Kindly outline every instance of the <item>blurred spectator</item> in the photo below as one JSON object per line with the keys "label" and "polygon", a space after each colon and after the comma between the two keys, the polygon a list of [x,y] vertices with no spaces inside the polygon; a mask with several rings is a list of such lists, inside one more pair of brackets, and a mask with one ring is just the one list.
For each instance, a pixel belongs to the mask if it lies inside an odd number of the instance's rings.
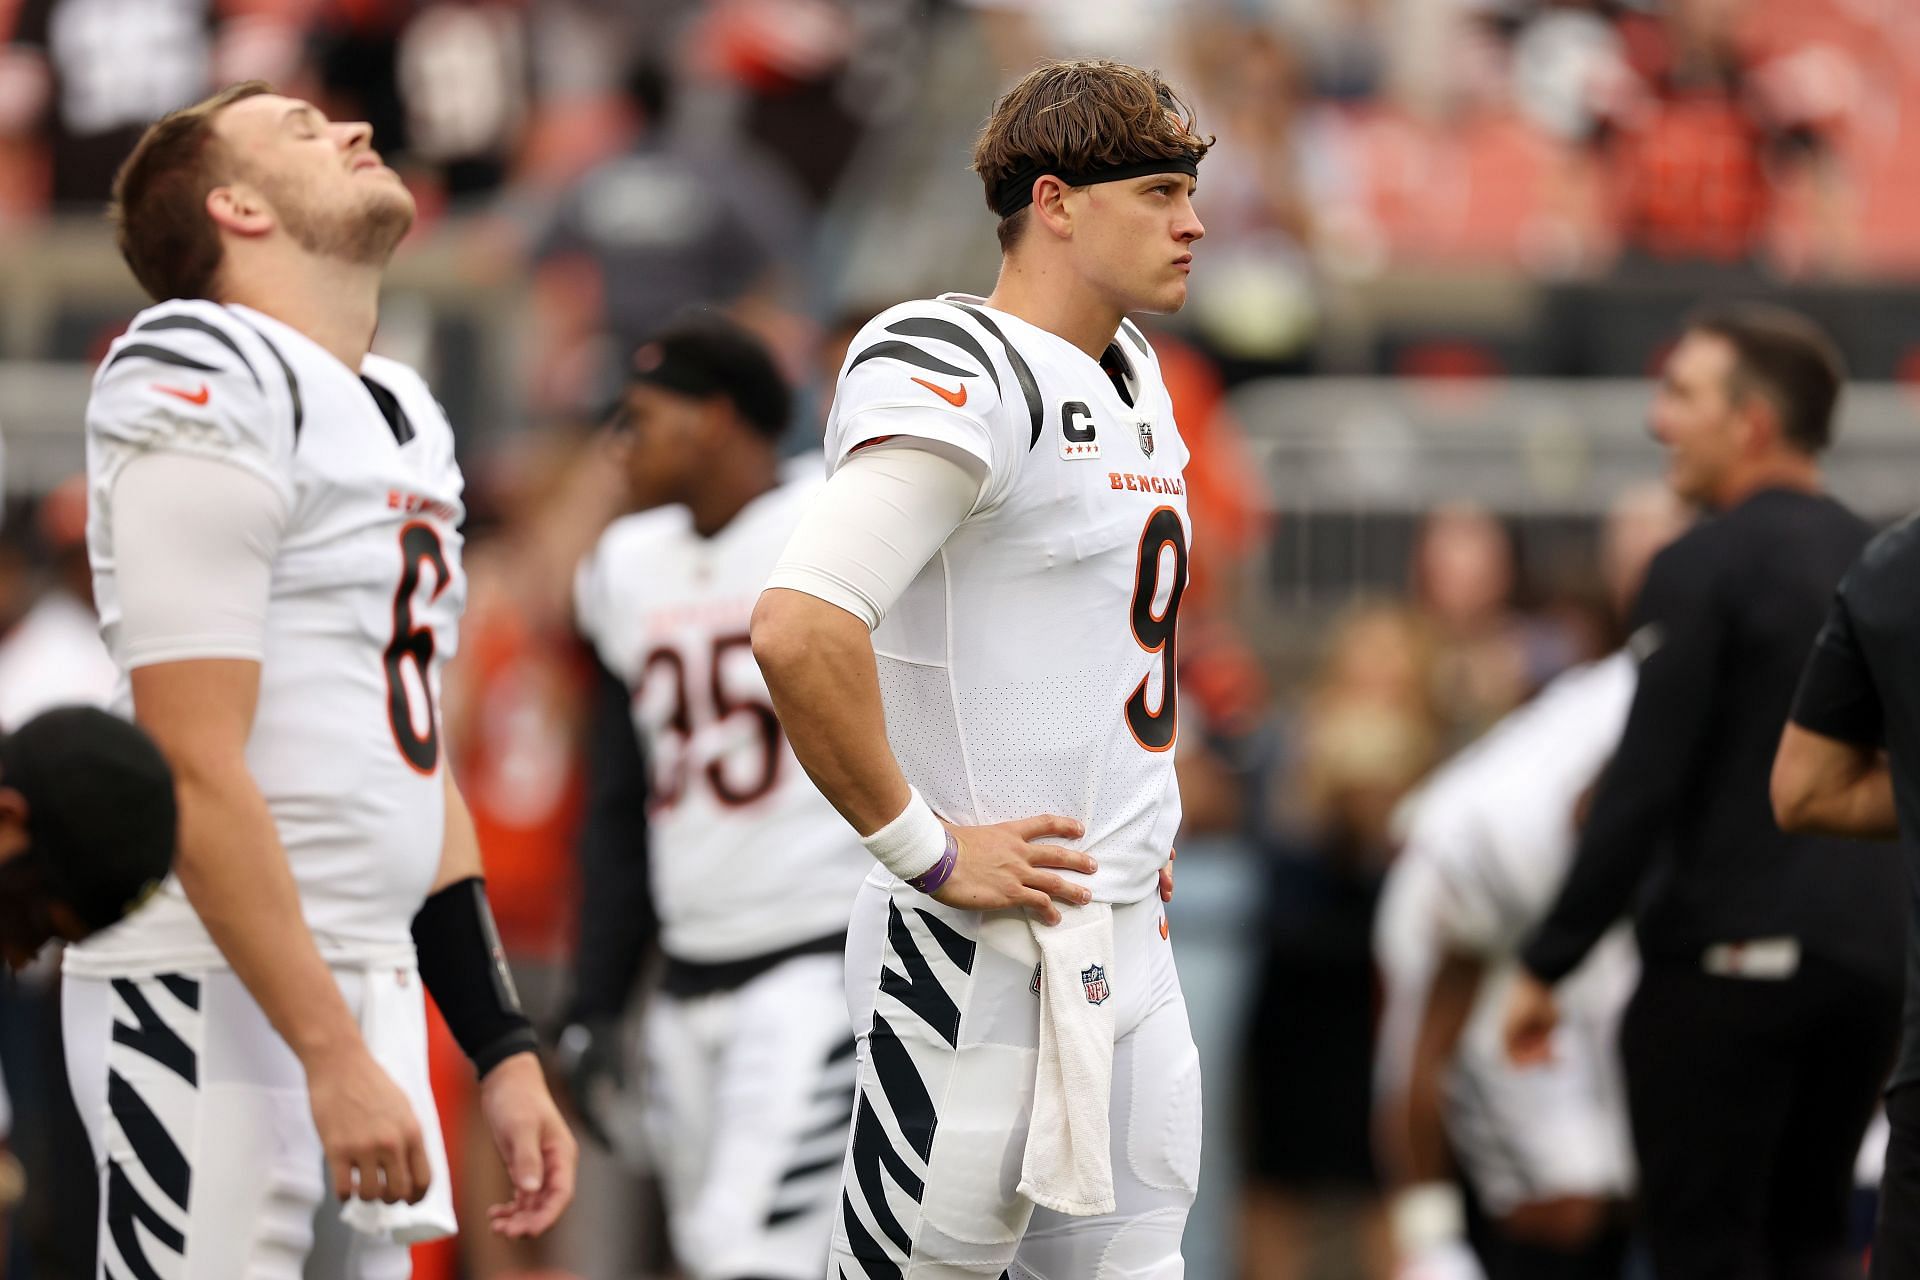
{"label": "blurred spectator", "polygon": [[1245,1175],[1242,1274],[1266,1280],[1325,1274],[1384,1276],[1388,1249],[1371,1141],[1371,1085],[1375,1000],[1370,937],[1380,883],[1391,856],[1389,820],[1396,804],[1436,761],[1443,730],[1432,702],[1433,674],[1428,646],[1418,618],[1393,606],[1366,606],[1335,623],[1301,717],[1296,782],[1305,830],[1273,859],[1265,930],[1268,941],[1245,1041]]}
{"label": "blurred spectator", "polygon": [[9,1144],[12,1121],[11,1103],[6,1091],[4,1078],[0,1076],[0,1272],[10,1271],[7,1263],[12,1213],[24,1193],[24,1173]]}
{"label": "blurred spectator", "polygon": [[1301,25],[1315,94],[1334,101],[1364,101],[1377,95],[1387,79],[1390,35],[1394,25],[1381,0],[1335,0],[1313,6],[1315,18]]}
{"label": "blurred spectator", "polygon": [[1195,543],[1206,550],[1192,562],[1183,607],[1191,617],[1192,610],[1229,611],[1236,606],[1245,562],[1257,553],[1270,531],[1273,501],[1264,475],[1248,444],[1245,430],[1232,410],[1218,365],[1205,354],[1156,326],[1148,332],[1190,458],[1185,471]]}
{"label": "blurred spectator", "polygon": [[[599,438],[554,431],[516,437],[471,471],[469,541],[464,556],[470,584],[459,653],[447,670],[443,703],[449,762],[469,799],[506,957],[530,1017],[540,1026],[558,1023],[577,892],[573,848],[582,797],[586,666],[567,613],[572,566],[618,507],[618,473]],[[598,1153],[583,1155],[581,1194],[556,1232],[537,1241],[508,1241],[483,1230],[462,1232],[458,1273],[479,1280],[559,1267],[586,1275],[629,1274],[637,1192],[630,1180]],[[491,1152],[469,1065],[436,1017],[433,1050],[435,1086],[456,1183],[457,1210],[465,1223],[485,1222],[486,1206],[511,1199],[503,1167]],[[454,1275],[450,1259],[435,1258],[421,1274]]]}
{"label": "blurred spectator", "polygon": [[1300,54],[1270,27],[1233,23],[1203,24],[1196,33],[1198,115],[1231,162],[1206,174],[1198,201],[1207,229],[1204,278],[1194,292],[1191,320],[1211,349],[1225,361],[1230,382],[1261,374],[1302,370],[1309,363],[1319,315],[1311,254],[1318,220],[1339,200],[1334,123],[1311,106]]}
{"label": "blurred spectator", "polygon": [[113,175],[144,127],[163,113],[202,97],[212,86],[216,11],[213,0],[20,0],[5,62],[0,64],[0,133],[34,133],[43,139],[51,158],[51,198],[55,207],[99,212],[108,197]]}
{"label": "blurred spectator", "polygon": [[[25,1178],[13,1242],[18,1273],[7,1270],[4,1245],[0,1243],[0,1273],[42,1277],[91,1274],[98,1189],[86,1135],[68,1094],[58,1015],[58,948],[50,948],[40,961],[0,987],[0,1054],[12,1089],[13,1133],[0,1132],[0,1153],[10,1144]],[[75,475],[41,499],[33,514],[37,547],[44,559],[44,576],[36,595],[25,557],[17,549],[0,553],[19,575],[0,568],[0,579],[16,583],[0,589],[0,616],[14,620],[0,636],[0,733],[17,727],[44,709],[74,702],[104,707],[119,675],[98,634],[85,538],[87,501],[85,478]],[[5,1183],[10,1156],[0,1156],[0,1183]]]}
{"label": "blurred spectator", "polygon": [[341,0],[327,6],[312,35],[311,47],[327,109],[335,118],[364,119],[373,127],[375,146],[408,176],[427,214],[449,201],[468,200],[493,193],[506,178],[530,109],[532,67],[527,7],[521,0]]}
{"label": "blurred spectator", "polygon": [[1239,631],[1226,620],[1203,610],[1182,618],[1177,677],[1181,691],[1181,746],[1176,762],[1182,802],[1181,839],[1200,834],[1248,835],[1260,830],[1266,807],[1262,783],[1274,760],[1274,743],[1270,723],[1271,688],[1264,666]]}
{"label": "blurred spectator", "polygon": [[52,706],[80,703],[104,707],[112,693],[118,673],[100,638],[86,545],[87,498],[84,477],[75,475],[41,500],[35,519],[40,542],[49,560],[47,581],[25,616],[0,638],[0,731],[9,730]]}
{"label": "blurred spectator", "polygon": [[1565,665],[1566,658],[1557,652],[1538,660],[1532,646],[1536,637],[1512,606],[1517,576],[1510,533],[1494,516],[1479,508],[1459,505],[1438,508],[1427,515],[1419,530],[1412,566],[1413,605],[1431,630],[1433,643],[1433,693],[1450,747],[1461,746],[1524,700],[1545,676]]}
{"label": "blurred spectator", "polygon": [[1183,799],[1182,837],[1203,833],[1245,834],[1258,830],[1266,808],[1263,784],[1275,752],[1270,717],[1271,687],[1262,664],[1233,619],[1247,577],[1246,564],[1260,549],[1269,531],[1272,499],[1241,427],[1226,400],[1225,387],[1215,363],[1199,350],[1155,327],[1149,333],[1189,456],[1185,471],[1194,544],[1205,549],[1191,561],[1183,606],[1178,675],[1183,693],[1182,750],[1177,763]]}
{"label": "blurred spectator", "polygon": [[1751,0],[1668,0],[1656,14],[1595,2],[1555,5],[1523,31],[1514,51],[1519,100],[1546,129],[1586,146],[1601,175],[1596,185],[1613,218],[1625,269],[1683,263],[1742,268],[1763,262],[1790,190],[1802,188],[1812,205],[1811,267],[1832,270],[1853,260],[1848,185],[1836,148],[1858,70],[1832,47],[1805,46],[1785,52],[1764,47],[1749,37],[1750,22],[1760,7]]}
{"label": "blurred spectator", "polygon": [[859,35],[853,5],[842,0],[710,0],[688,31],[688,67],[711,83],[726,83],[740,93],[738,136],[779,165],[799,192],[813,205],[825,200],[860,139],[865,114],[861,104],[840,91]]}
{"label": "blurred spectator", "polygon": [[628,152],[592,170],[570,190],[537,247],[534,297],[542,344],[535,394],[544,407],[583,408],[610,400],[621,381],[620,360],[676,315],[696,303],[735,308],[778,304],[805,258],[807,226],[803,202],[782,173],[758,153],[709,138],[693,143],[671,127],[668,75],[655,64],[636,67],[628,87],[642,123],[640,137]]}

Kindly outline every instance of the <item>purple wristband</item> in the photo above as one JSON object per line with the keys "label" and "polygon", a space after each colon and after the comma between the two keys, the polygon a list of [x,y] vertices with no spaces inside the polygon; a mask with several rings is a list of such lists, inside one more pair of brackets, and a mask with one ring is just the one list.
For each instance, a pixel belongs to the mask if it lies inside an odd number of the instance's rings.
{"label": "purple wristband", "polygon": [[906,882],[910,887],[924,894],[930,895],[938,891],[950,878],[957,864],[958,845],[954,835],[948,830],[943,853],[938,861],[924,873]]}

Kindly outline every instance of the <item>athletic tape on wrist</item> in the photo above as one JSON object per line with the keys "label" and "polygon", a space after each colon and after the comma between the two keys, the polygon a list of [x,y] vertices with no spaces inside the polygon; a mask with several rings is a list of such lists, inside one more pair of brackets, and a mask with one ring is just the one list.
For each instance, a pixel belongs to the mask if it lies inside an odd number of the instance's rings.
{"label": "athletic tape on wrist", "polygon": [[873,857],[900,879],[911,882],[934,871],[947,856],[949,833],[916,789],[910,788],[910,799],[904,810],[879,830],[862,838],[863,845]]}
{"label": "athletic tape on wrist", "polygon": [[1392,1236],[1402,1256],[1415,1257],[1435,1247],[1463,1239],[1465,1232],[1465,1215],[1463,1199],[1458,1188],[1446,1182],[1427,1182],[1410,1187],[1394,1196],[1389,1207]]}

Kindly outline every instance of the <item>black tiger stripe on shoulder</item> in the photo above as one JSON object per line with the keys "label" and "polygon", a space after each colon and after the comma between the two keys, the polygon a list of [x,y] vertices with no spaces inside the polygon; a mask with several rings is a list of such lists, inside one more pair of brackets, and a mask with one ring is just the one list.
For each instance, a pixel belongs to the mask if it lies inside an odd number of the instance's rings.
{"label": "black tiger stripe on shoulder", "polygon": [[133,358],[143,358],[170,365],[202,372],[222,372],[220,366],[209,364],[163,347],[146,343],[132,343],[121,348],[110,357],[105,367],[109,369],[123,360]]}
{"label": "black tiger stripe on shoulder", "polygon": [[292,410],[294,439],[297,444],[304,421],[303,403],[298,381],[290,365],[278,348],[261,329],[240,317],[236,317],[260,338],[281,368],[287,383]]}
{"label": "black tiger stripe on shoulder", "polygon": [[905,336],[932,339],[946,342],[967,352],[979,361],[998,390],[1000,383],[997,371],[981,343],[970,333],[958,324],[934,317],[910,316],[887,326],[887,331]]}
{"label": "black tiger stripe on shoulder", "polygon": [[1123,317],[1120,323],[1121,332],[1145,355],[1152,355],[1150,345],[1138,328],[1129,320]]}
{"label": "black tiger stripe on shoulder", "polygon": [[367,389],[386,422],[397,444],[403,446],[415,439],[416,432],[397,395],[388,388],[363,374],[360,380]]}
{"label": "black tiger stripe on shoulder", "polygon": [[239,359],[258,388],[263,388],[260,378],[252,363],[233,337],[217,326],[195,316],[185,315],[168,315],[154,318],[135,326],[134,332],[165,331],[195,331],[205,333],[224,345]]}
{"label": "black tiger stripe on shoulder", "polygon": [[966,377],[979,376],[978,371],[955,366],[909,343],[900,341],[882,341],[867,347],[858,353],[848,366],[849,371],[870,360],[877,359],[894,359],[941,375]]}
{"label": "black tiger stripe on shoulder", "polygon": [[1030,368],[1011,342],[994,322],[976,307],[956,301],[943,300],[974,318],[1004,348],[1029,409],[1031,424],[1030,450],[1036,445],[1041,434],[1043,413],[1040,393]]}

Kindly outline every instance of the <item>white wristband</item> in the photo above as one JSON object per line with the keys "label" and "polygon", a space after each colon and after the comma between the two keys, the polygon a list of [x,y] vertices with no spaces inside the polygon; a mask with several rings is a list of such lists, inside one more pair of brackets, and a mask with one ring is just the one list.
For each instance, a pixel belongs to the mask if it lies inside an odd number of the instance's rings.
{"label": "white wristband", "polygon": [[902,880],[913,880],[933,868],[944,857],[948,836],[945,828],[917,790],[910,787],[910,799],[904,810],[879,830],[862,838],[862,844],[874,858]]}
{"label": "white wristband", "polygon": [[1434,1181],[1414,1185],[1395,1195],[1389,1205],[1391,1229],[1396,1247],[1402,1257],[1417,1257],[1435,1247],[1460,1240],[1465,1235],[1465,1216],[1463,1198],[1458,1188],[1451,1183]]}

